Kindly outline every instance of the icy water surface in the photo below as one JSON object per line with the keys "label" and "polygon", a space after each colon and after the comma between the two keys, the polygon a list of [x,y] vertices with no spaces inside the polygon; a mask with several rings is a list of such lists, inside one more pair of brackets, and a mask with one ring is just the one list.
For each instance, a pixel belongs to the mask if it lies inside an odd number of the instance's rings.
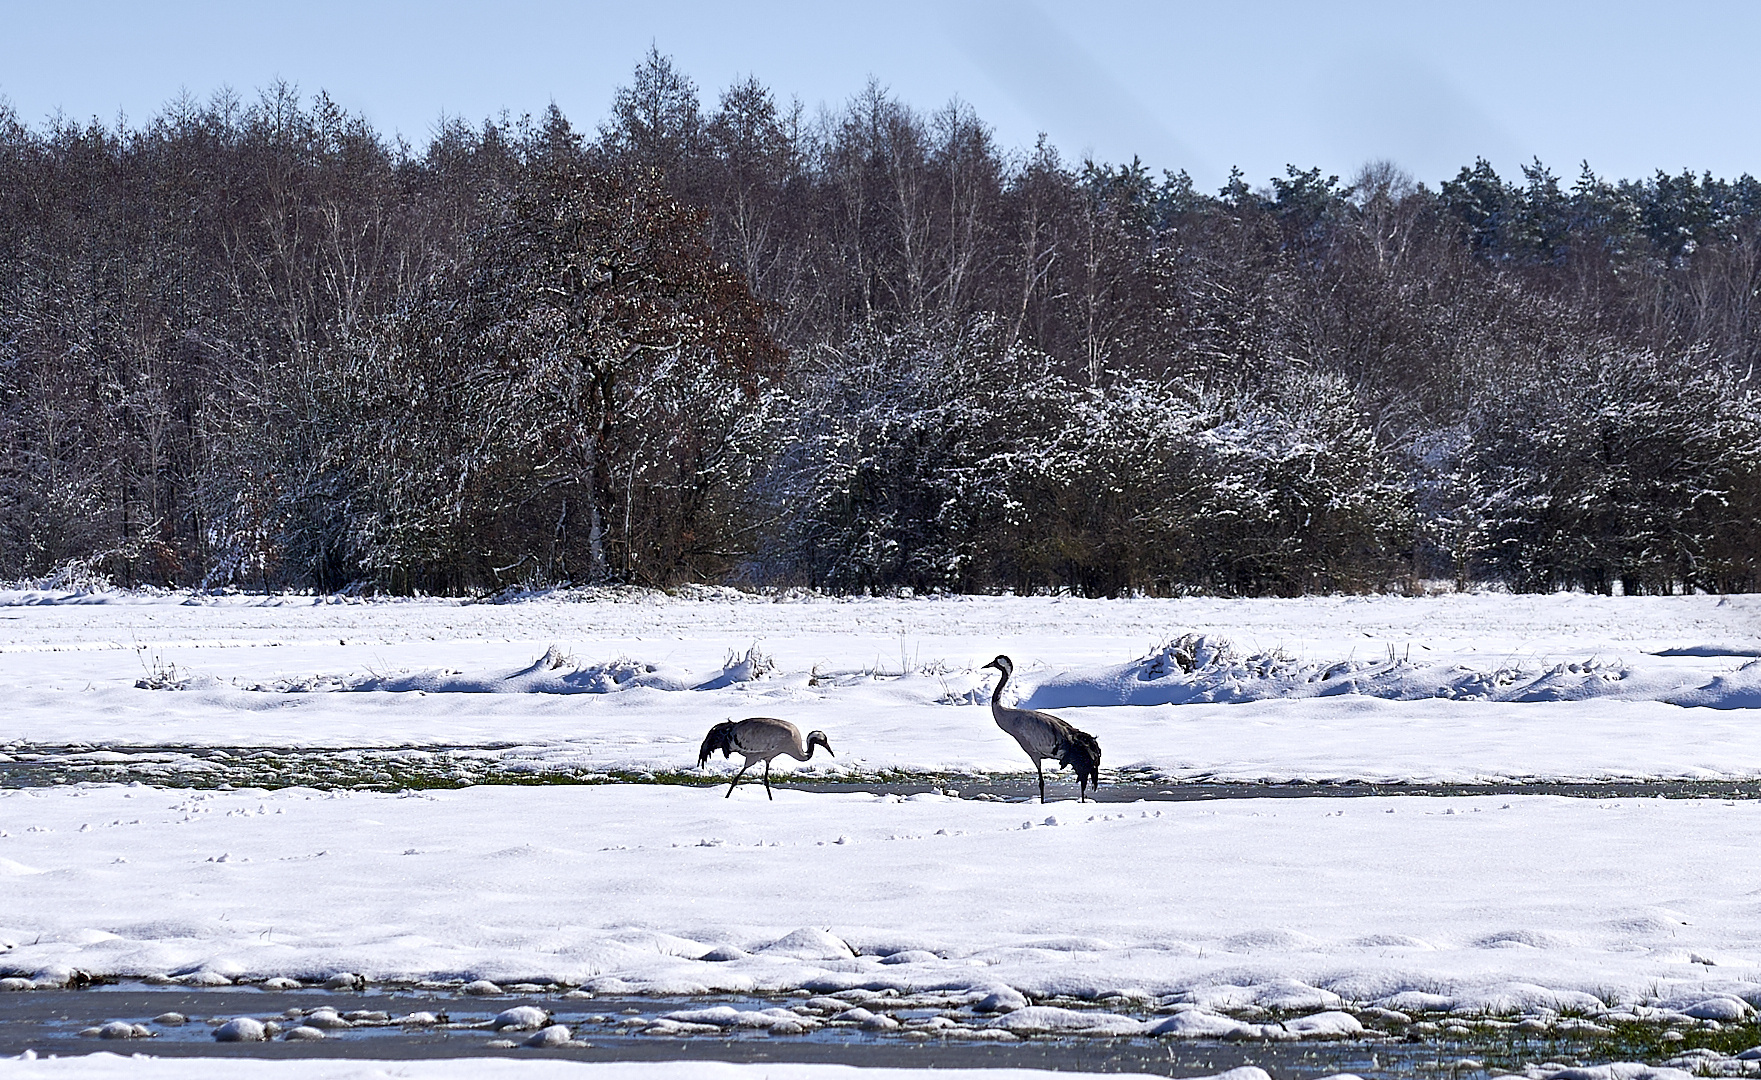
{"label": "icy water surface", "polygon": [[[41,745],[14,744],[0,754],[0,788],[42,787],[79,782],[132,782],[197,789],[310,787],[327,790],[392,791],[460,787],[476,784],[538,784],[673,783],[713,788],[727,781],[689,771],[666,774],[527,767],[505,747],[442,747],[287,749],[252,747],[205,747]],[[1102,802],[1174,801],[1255,798],[1360,797],[1383,795],[1554,795],[1591,798],[1665,797],[1761,800],[1761,780],[1644,780],[1492,782],[1488,783],[1227,782],[1159,777],[1143,771],[1109,771],[1094,798]],[[771,784],[775,789],[905,795],[936,791],[966,798],[1021,802],[1037,799],[1037,781],[1029,774],[888,774],[832,780],[775,775]],[[1067,774],[1047,775],[1047,796],[1066,799],[1076,791]]]}
{"label": "icy water surface", "polygon": [[[1475,1080],[1538,1061],[1594,1062],[1633,1058],[1633,1048],[1561,1035],[1513,1037],[1508,1034],[1419,1038],[1392,1033],[1320,1043],[1038,1036],[998,1043],[834,1024],[800,1036],[734,1029],[712,1034],[657,1036],[633,1033],[665,1013],[723,1005],[746,1010],[799,1006],[803,998],[719,998],[565,997],[553,994],[474,997],[453,993],[158,988],[126,983],[78,990],[0,994],[0,1054],[83,1054],[99,1049],[169,1056],[335,1057],[405,1059],[473,1056],[556,1057],[587,1061],[670,1060],[782,1061],[932,1068],[1008,1067],[1148,1073],[1173,1077],[1212,1074],[1245,1064],[1264,1067],[1278,1080],[1297,1080],[1347,1071],[1367,1078],[1428,1077]],[[286,1031],[327,1005],[349,1021],[314,1041],[218,1042],[213,1035],[218,1024],[239,1016],[278,1021]],[[570,1044],[540,1049],[519,1045],[531,1032],[492,1030],[498,1012],[521,1005],[537,1006],[574,1033]],[[116,1021],[142,1025],[152,1035],[123,1041],[94,1037],[89,1029]],[[890,1009],[900,1022],[936,1015],[934,1008]],[[419,1012],[432,1014],[437,1023],[399,1022]],[[173,1011],[187,1018],[181,1025],[164,1018]]]}

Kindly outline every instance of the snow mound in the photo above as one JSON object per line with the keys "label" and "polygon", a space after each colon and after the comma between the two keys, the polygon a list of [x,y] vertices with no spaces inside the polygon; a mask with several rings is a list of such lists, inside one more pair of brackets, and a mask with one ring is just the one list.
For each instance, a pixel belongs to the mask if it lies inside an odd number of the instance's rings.
{"label": "snow mound", "polygon": [[[1686,661],[1749,657],[1761,651],[1736,644],[1691,645],[1623,657],[1572,652],[1525,660],[1512,653],[1489,664],[1471,650],[1426,660],[1427,647],[1382,645],[1368,656],[1301,656],[1279,649],[1245,650],[1214,634],[1188,632],[1125,663],[1089,663],[1049,673],[1024,671],[1012,690],[1026,707],[1043,709],[1245,703],[1279,699],[1362,697],[1394,701],[1430,700],[1547,703],[1595,700],[1648,701],[1722,709],[1761,708],[1761,658],[1735,671]],[[435,667],[290,675],[225,682],[166,664],[134,682],[139,689],[297,694],[364,692],[443,694],[607,694],[629,690],[720,691],[779,677],[778,663],[757,644],[726,651],[718,668],[701,655],[691,668],[621,655],[584,662],[556,644],[525,666],[469,669]],[[956,673],[939,661],[917,667],[902,661],[897,675],[874,669],[790,671],[782,684],[785,690],[805,684],[825,691],[867,693],[886,683],[894,695],[956,705],[985,705],[990,682],[975,671]]]}
{"label": "snow mound", "polygon": [[1263,1008],[1288,1012],[1335,1009],[1343,1004],[1341,997],[1332,991],[1307,985],[1293,980],[1281,980],[1273,983],[1256,987],[1252,1000],[1253,1005]]}
{"label": "snow mound", "polygon": [[1721,709],[1761,709],[1761,659],[1744,665],[1734,673],[1714,677],[1703,686],[1677,693],[1663,699],[1669,703],[1689,707],[1707,707]]}
{"label": "snow mound", "polygon": [[[1229,703],[1355,695],[1396,701],[1442,700],[1541,703],[1610,698],[1621,700],[1660,700],[1680,705],[1725,708],[1761,708],[1761,660],[1701,685],[1687,686],[1657,664],[1637,665],[1598,656],[1537,667],[1510,660],[1488,669],[1450,662],[1425,663],[1390,649],[1382,656],[1325,661],[1297,658],[1279,650],[1244,653],[1216,636],[1188,633],[1128,663],[1059,672],[1024,690],[1020,705],[1036,709]],[[1751,655],[1720,646],[1717,654],[1674,650],[1652,655]]]}
{"label": "snow mound", "polygon": [[739,683],[758,681],[769,677],[775,670],[776,665],[773,659],[762,652],[756,643],[742,655],[730,650],[724,661],[721,673],[691,688],[700,690],[716,690]]}
{"label": "snow mound", "polygon": [[[462,670],[434,668],[386,674],[312,675],[283,678],[242,686],[248,692],[283,693],[348,692],[518,694],[604,694],[640,688],[668,691],[715,690],[765,679],[775,671],[775,662],[755,644],[743,653],[730,650],[720,670],[706,676],[624,657],[584,664],[555,645],[524,668],[470,672]],[[197,690],[219,685],[212,677],[194,676],[139,685],[143,689]]]}
{"label": "snow mound", "polygon": [[814,928],[800,928],[756,951],[766,956],[808,960],[844,960],[853,959],[855,954],[846,942],[825,930]]}
{"label": "snow mound", "polygon": [[885,965],[892,965],[936,962],[942,959],[939,955],[930,951],[918,949],[908,949],[890,954],[882,958],[881,963]]}

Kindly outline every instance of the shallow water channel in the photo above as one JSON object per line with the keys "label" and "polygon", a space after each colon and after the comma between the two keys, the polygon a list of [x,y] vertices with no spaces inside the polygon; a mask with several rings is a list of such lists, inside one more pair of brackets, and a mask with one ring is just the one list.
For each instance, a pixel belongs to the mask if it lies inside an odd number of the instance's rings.
{"label": "shallow water channel", "polygon": [[[1282,1080],[1349,1072],[1368,1078],[1423,1077],[1475,1080],[1530,1062],[1608,1060],[1595,1046],[1556,1037],[1508,1041],[1495,1046],[1452,1040],[1408,1041],[1395,1036],[1319,1042],[1277,1042],[1038,1036],[1006,1042],[984,1042],[831,1026],[799,1036],[736,1029],[684,1037],[632,1034],[630,1022],[680,1010],[727,1004],[743,1009],[787,1007],[800,999],[723,996],[708,999],[629,997],[564,998],[553,994],[484,997],[402,990],[361,991],[158,988],[126,983],[75,990],[41,990],[0,994],[0,1056],[91,1053],[98,1050],[171,1056],[404,1059],[504,1056],[519,1058],[557,1057],[583,1061],[694,1060],[815,1062],[924,1068],[1005,1067],[1144,1073],[1174,1077],[1206,1075],[1243,1065],[1257,1065]],[[263,1020],[311,1012],[328,1005],[342,1015],[381,1014],[313,1041],[218,1042],[213,1035],[217,1023],[244,1015]],[[539,1049],[505,1044],[529,1033],[493,1031],[489,1025],[498,1012],[517,1005],[537,1005],[575,1034],[568,1045]],[[97,1038],[80,1032],[115,1021],[142,1025],[151,1036],[124,1040]],[[399,1024],[398,1018],[423,1012],[435,1014],[438,1024]],[[188,1018],[181,1026],[157,1020],[171,1011]],[[893,1014],[904,1021],[912,1009]]]}
{"label": "shallow water channel", "polygon": [[[612,773],[553,768],[536,769],[497,758],[507,747],[448,747],[307,748],[33,745],[0,746],[0,788],[42,787],[81,782],[140,783],[170,787],[207,789],[309,787],[327,790],[403,790],[493,784],[537,785],[548,784],[661,783],[715,787],[728,781],[692,771],[669,773]],[[1666,780],[1498,781],[1483,783],[1380,783],[1360,781],[1222,781],[1201,777],[1169,778],[1128,771],[1110,771],[1093,797],[1100,802],[1175,801],[1256,798],[1366,797],[1382,795],[1553,795],[1584,798],[1674,798],[1761,799],[1761,779],[1733,781]],[[801,778],[784,774],[771,779],[775,789],[908,795],[934,791],[965,798],[1015,802],[1033,801],[1039,792],[1032,775],[881,775],[835,779]],[[1047,797],[1065,799],[1077,794],[1067,772],[1047,775]]]}

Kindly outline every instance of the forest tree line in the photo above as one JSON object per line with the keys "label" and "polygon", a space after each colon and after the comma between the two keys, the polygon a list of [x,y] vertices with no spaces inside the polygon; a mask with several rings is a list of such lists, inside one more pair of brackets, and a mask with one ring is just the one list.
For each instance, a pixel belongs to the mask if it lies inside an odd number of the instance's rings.
{"label": "forest tree line", "polygon": [[1257,187],[1237,172],[1214,194],[1179,173],[1063,159],[1050,146],[1004,149],[966,105],[921,113],[873,84],[839,109],[811,116],[750,79],[706,102],[664,56],[651,52],[593,133],[561,115],[443,121],[419,151],[319,97],[278,85],[255,99],[178,100],[140,126],[54,121],[34,128],[0,106],[0,579],[101,578],[134,585],[479,593],[552,584],[725,582],[827,589],[1275,595],[1500,583],[1516,590],[1751,591],[1761,583],[1761,181],[1661,172],[1648,179],[1561,178],[1537,161],[1509,181],[1480,160],[1434,189],[1381,162],[1345,179],[1295,167]]}

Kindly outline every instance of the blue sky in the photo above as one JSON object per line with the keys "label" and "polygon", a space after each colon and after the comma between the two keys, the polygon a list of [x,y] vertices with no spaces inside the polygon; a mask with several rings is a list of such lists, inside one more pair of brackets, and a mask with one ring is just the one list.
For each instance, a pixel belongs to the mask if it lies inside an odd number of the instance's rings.
{"label": "blue sky", "polygon": [[1067,155],[1126,161],[1135,153],[1154,168],[1186,168],[1203,187],[1216,188],[1236,164],[1257,184],[1293,163],[1348,175],[1368,159],[1390,158],[1432,185],[1480,154],[1508,177],[1535,155],[1569,178],[1585,158],[1604,176],[1637,177],[1659,168],[1761,174],[1761,3],[1340,2],[1042,2],[889,0],[880,4],[769,2],[602,3],[520,0],[504,3],[140,3],[0,1],[8,41],[0,52],[0,92],[28,123],[61,112],[74,117],[143,120],[184,89],[202,99],[224,86],[247,95],[278,78],[318,91],[421,146],[442,112],[476,120],[504,109],[535,113],[553,100],[582,128],[592,128],[651,42],[694,78],[708,103],[728,82],[754,73],[782,98],[799,97],[810,110],[841,104],[874,75],[903,100],[929,110],[957,96],[973,105],[1005,146],[1026,147],[1043,131]]}

